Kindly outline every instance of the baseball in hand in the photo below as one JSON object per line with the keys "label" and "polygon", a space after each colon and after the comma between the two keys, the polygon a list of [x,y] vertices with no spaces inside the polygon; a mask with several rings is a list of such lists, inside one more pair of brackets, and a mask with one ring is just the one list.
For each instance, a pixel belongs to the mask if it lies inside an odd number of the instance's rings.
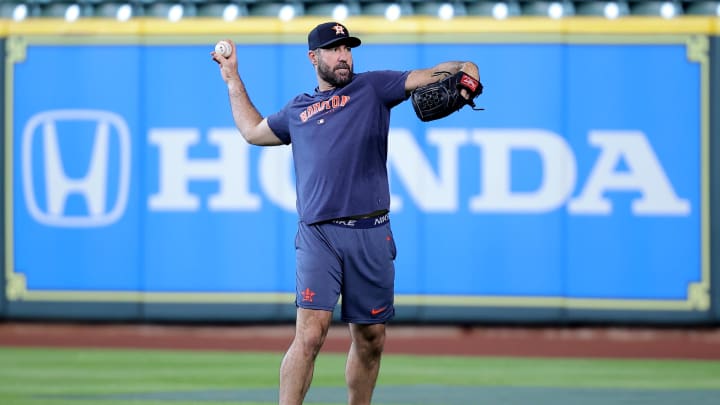
{"label": "baseball in hand", "polygon": [[232,50],[231,46],[227,41],[223,40],[220,40],[215,46],[215,52],[221,55],[226,58],[230,56],[232,52]]}

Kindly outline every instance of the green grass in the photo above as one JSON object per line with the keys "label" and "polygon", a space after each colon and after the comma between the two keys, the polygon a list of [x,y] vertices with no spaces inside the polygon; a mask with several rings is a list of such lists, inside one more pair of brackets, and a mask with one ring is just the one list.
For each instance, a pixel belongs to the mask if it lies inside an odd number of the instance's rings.
{"label": "green grass", "polygon": [[[94,397],[90,400],[79,400],[73,396],[125,393],[230,390],[245,388],[276,388],[281,354],[195,351],[0,348],[0,405],[75,405],[138,404],[186,405],[193,402],[137,400],[111,400]],[[442,357],[385,355],[378,385],[514,386],[526,387],[679,389],[683,390],[720,389],[720,362],[716,361],[548,359],[474,357]],[[313,387],[343,387],[344,355],[322,353],[317,362]],[[224,402],[203,401],[205,405],[220,404]],[[247,402],[243,405],[261,404]]]}

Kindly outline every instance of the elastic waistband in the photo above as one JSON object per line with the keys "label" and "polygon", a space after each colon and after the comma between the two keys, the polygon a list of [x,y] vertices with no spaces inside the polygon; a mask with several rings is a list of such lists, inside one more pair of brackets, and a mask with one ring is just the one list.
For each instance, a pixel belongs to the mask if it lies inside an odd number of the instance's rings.
{"label": "elastic waistband", "polygon": [[360,218],[355,217],[341,218],[325,221],[321,224],[329,224],[348,228],[363,229],[367,229],[381,226],[389,222],[389,213],[385,213],[380,215]]}

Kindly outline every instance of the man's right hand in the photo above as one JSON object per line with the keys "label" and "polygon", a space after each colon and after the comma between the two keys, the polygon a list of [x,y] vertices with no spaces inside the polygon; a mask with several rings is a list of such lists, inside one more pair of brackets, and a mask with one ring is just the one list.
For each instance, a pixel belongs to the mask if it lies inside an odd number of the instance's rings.
{"label": "man's right hand", "polygon": [[236,47],[233,41],[229,39],[224,39],[231,45],[231,52],[229,57],[227,58],[213,50],[211,53],[212,59],[219,65],[222,79],[227,83],[233,80],[239,79]]}

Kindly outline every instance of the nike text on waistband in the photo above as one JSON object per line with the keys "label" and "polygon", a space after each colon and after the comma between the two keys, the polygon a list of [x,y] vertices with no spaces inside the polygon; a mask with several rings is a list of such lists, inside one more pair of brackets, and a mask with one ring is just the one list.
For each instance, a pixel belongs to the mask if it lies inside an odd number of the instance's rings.
{"label": "nike text on waistband", "polygon": [[341,218],[330,220],[323,222],[323,224],[330,224],[350,228],[364,229],[377,227],[385,224],[389,222],[389,213],[384,214],[370,217],[358,218]]}

